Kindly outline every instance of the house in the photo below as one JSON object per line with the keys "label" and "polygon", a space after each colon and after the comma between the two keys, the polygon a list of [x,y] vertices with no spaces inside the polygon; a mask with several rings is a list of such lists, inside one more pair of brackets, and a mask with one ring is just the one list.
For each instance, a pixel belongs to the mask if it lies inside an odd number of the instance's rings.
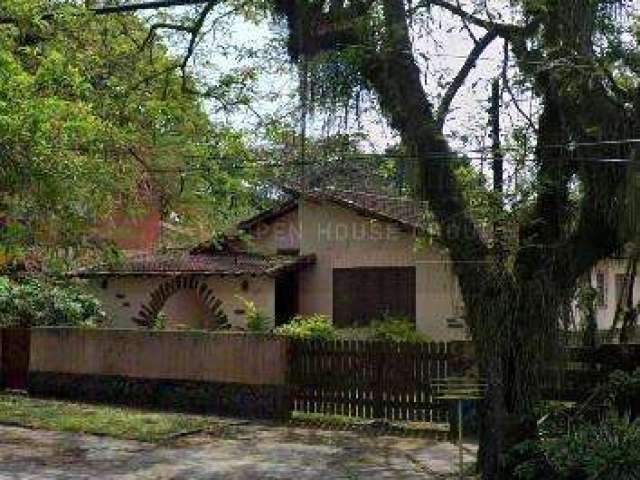
{"label": "house", "polygon": [[227,237],[221,246],[201,246],[189,252],[157,255],[137,255],[119,264],[99,266],[75,272],[78,276],[87,278],[95,293],[102,301],[118,327],[150,326],[160,311],[164,313],[170,326],[185,325],[195,328],[215,328],[225,325],[243,328],[246,324],[246,300],[251,301],[277,324],[287,321],[292,315],[321,313],[330,317],[338,327],[363,325],[384,315],[402,316],[414,319],[417,330],[435,340],[462,339],[465,335],[462,302],[447,253],[438,246],[420,240],[426,205],[411,200],[358,192],[326,189],[322,191],[293,192],[288,200],[239,224],[240,237]]}

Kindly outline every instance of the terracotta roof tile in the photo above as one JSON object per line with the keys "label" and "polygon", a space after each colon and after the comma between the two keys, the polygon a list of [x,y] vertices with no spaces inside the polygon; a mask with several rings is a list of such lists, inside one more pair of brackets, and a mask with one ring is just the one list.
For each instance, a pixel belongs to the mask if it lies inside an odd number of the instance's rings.
{"label": "terracotta roof tile", "polygon": [[[305,190],[297,187],[285,187],[284,190],[297,197],[328,201],[356,211],[366,215],[397,223],[410,230],[428,230],[428,203],[405,197],[395,197],[380,193],[345,190],[330,188]],[[479,222],[477,226],[479,233],[485,241],[492,241],[494,236],[493,224]],[[518,239],[518,224],[504,226],[505,234],[510,238]],[[277,208],[272,210],[272,216],[280,215]],[[289,205],[291,200],[284,205]]]}
{"label": "terracotta roof tile", "polygon": [[228,274],[233,275],[247,274],[256,275],[274,275],[281,271],[314,263],[316,257],[312,255],[302,256],[276,255],[272,256],[266,256],[251,254],[223,254],[219,255],[182,253],[181,254],[145,255],[134,256],[118,264],[105,264],[71,272],[71,276],[87,277],[105,275],[165,275],[191,273],[218,275]]}
{"label": "terracotta roof tile", "polygon": [[325,189],[321,191],[312,190],[302,193],[302,195],[312,198],[324,199],[336,202],[345,206],[361,210],[367,213],[381,216],[409,227],[418,229],[424,226],[424,221],[428,210],[427,203],[407,198],[399,197],[393,197],[382,194],[344,190],[330,189]]}

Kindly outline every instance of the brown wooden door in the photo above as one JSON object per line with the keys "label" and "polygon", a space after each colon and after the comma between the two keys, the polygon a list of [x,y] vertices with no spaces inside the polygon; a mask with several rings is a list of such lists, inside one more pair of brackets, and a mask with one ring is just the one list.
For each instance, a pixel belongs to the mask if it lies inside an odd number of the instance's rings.
{"label": "brown wooden door", "polygon": [[364,268],[333,269],[333,319],[336,326],[340,327],[366,325],[383,315],[402,316],[415,320],[416,297],[415,286],[415,267],[362,267]]}
{"label": "brown wooden door", "polygon": [[10,389],[25,390],[27,387],[27,380],[29,367],[30,349],[30,330],[26,329],[6,329],[2,331],[2,356],[1,360],[2,372],[2,381],[4,388]]}

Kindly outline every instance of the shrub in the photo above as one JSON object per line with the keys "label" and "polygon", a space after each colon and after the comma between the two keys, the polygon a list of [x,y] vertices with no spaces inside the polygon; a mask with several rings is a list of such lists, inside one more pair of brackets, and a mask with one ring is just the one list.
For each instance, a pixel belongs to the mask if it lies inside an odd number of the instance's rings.
{"label": "shrub", "polygon": [[383,316],[381,319],[373,321],[371,326],[373,331],[373,338],[383,340],[398,342],[415,342],[413,343],[428,341],[427,337],[416,331],[414,323],[411,319],[404,317]]}
{"label": "shrub", "polygon": [[265,333],[269,331],[269,317],[261,310],[256,306],[254,302],[245,299],[241,297],[239,297],[245,305],[245,314],[247,322],[247,331],[254,333]]}
{"label": "shrub", "polygon": [[330,319],[326,316],[317,314],[309,316],[296,316],[290,322],[275,329],[276,334],[287,336],[292,338],[308,340],[332,340],[337,338],[337,332]]}
{"label": "shrub", "polygon": [[607,393],[610,401],[617,411],[620,416],[626,415],[631,416],[630,414],[636,415],[639,413],[638,408],[640,405],[640,367],[632,372],[626,372],[619,370],[614,371],[609,377],[607,387]]}
{"label": "shrub", "polygon": [[51,326],[103,326],[106,322],[106,316],[98,299],[91,295],[81,292],[78,288],[66,285],[56,285],[32,279],[20,283],[12,281],[6,277],[0,277],[0,326],[6,327]]}
{"label": "shrub", "polygon": [[543,478],[547,480],[628,480],[637,479],[640,462],[640,422],[629,422],[621,417],[613,416],[605,421],[595,424],[583,422],[577,425],[570,433],[553,438],[539,441],[527,441],[520,444],[509,452],[508,463],[514,467],[515,478],[522,480],[535,480]]}
{"label": "shrub", "polygon": [[152,329],[157,330],[163,330],[167,329],[168,321],[168,317],[165,312],[160,311],[153,320],[152,325]]}
{"label": "shrub", "polygon": [[613,417],[595,426],[587,423],[576,428],[571,434],[556,440],[546,442],[543,447],[551,464],[558,473],[560,479],[568,479],[629,480],[638,478],[638,469],[640,465],[640,422],[630,423],[623,419],[617,417]]}
{"label": "shrub", "polygon": [[541,442],[533,440],[528,440],[517,445],[510,450],[506,458],[505,467],[507,471],[513,471],[515,478],[519,480],[536,480],[540,479],[551,480],[560,480],[560,478],[553,468],[545,454]]}

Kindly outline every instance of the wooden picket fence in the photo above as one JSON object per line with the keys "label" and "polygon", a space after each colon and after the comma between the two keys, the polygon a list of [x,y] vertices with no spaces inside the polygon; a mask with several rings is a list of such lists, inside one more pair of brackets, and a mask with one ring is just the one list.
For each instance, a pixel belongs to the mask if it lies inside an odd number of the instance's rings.
{"label": "wooden picket fence", "polygon": [[353,340],[340,340],[331,342],[319,341],[299,341],[293,343],[289,379],[293,389],[293,411],[365,418],[412,421],[447,422],[447,405],[436,399],[432,384],[446,379],[449,373],[450,352],[447,343],[424,343],[414,344]]}

